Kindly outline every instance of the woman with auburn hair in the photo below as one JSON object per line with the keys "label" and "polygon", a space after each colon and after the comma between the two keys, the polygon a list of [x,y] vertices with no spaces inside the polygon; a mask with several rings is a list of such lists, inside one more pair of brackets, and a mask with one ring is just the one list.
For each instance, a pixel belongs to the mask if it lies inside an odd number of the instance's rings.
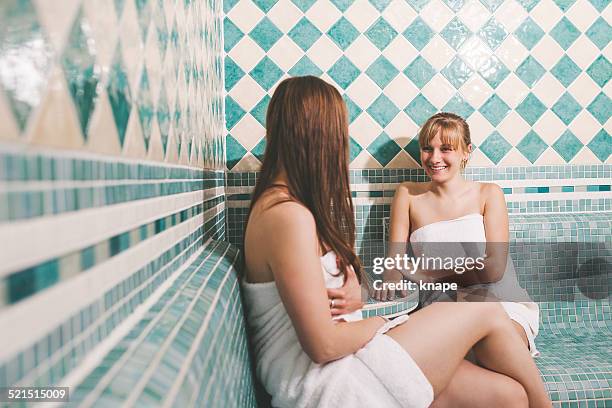
{"label": "woman with auburn hair", "polygon": [[354,250],[355,228],[348,173],[349,142],[346,106],[336,89],[318,78],[309,76],[286,79],[279,84],[269,104],[266,120],[266,149],[260,177],[254,192],[246,228],[244,245],[245,275],[242,282],[246,313],[255,355],[257,376],[272,397],[272,405],[280,407],[371,407],[376,406],[426,407],[439,397],[460,369],[464,356],[472,347],[483,365],[511,379],[512,400],[500,394],[491,406],[551,407],[536,367],[527,350],[516,338],[517,334],[502,308],[496,303],[435,304],[413,314],[389,321],[381,317],[362,318],[360,310],[334,316],[335,299],[328,299],[329,292],[361,277],[362,268]]}

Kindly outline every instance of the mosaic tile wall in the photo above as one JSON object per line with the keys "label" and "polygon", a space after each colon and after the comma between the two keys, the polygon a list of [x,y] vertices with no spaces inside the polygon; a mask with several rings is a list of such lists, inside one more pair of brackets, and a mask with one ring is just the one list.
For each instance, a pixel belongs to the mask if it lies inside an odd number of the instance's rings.
{"label": "mosaic tile wall", "polygon": [[440,110],[457,112],[468,119],[476,148],[470,162],[471,166],[506,166],[610,163],[612,148],[610,115],[612,111],[610,82],[612,50],[610,46],[612,8],[607,0],[361,0],[355,1],[333,0],[226,0],[224,26],[227,150],[227,167],[233,171],[252,171],[258,168],[265,148],[264,125],[266,107],[276,84],[286,76],[311,74],[324,78],[340,90],[349,108],[352,168],[418,168],[418,146],[414,137],[426,118]]}
{"label": "mosaic tile wall", "polygon": [[75,385],[87,372],[87,365],[129,330],[135,312],[146,310],[203,250],[207,241],[225,239],[225,198],[222,53],[222,3],[215,1],[133,0],[73,0],[60,3],[34,0],[8,0],[0,2],[0,327],[0,385]]}

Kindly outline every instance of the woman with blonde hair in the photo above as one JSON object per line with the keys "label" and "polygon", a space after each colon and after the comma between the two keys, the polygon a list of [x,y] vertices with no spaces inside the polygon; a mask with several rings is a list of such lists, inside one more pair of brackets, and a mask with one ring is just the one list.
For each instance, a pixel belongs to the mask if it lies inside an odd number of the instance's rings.
{"label": "woman with blonde hair", "polygon": [[434,304],[410,316],[388,321],[382,317],[362,318],[360,310],[333,318],[326,290],[340,287],[348,280],[360,278],[362,268],[354,250],[355,228],[348,173],[349,142],[346,106],[336,89],[318,78],[308,76],[286,79],[278,85],[270,102],[266,118],[266,149],[260,176],[253,195],[245,233],[244,249],[245,275],[242,283],[245,306],[255,356],[257,376],[272,398],[272,405],[280,407],[426,407],[440,399],[461,368],[464,356],[472,348],[484,366],[508,379],[508,389],[494,397],[491,407],[551,407],[535,365],[502,308],[497,303]]}

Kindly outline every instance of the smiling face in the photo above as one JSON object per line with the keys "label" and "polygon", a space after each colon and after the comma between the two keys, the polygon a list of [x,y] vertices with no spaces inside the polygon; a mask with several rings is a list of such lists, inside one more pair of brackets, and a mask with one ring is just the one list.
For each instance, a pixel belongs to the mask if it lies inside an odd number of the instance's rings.
{"label": "smiling face", "polygon": [[449,180],[459,175],[462,168],[462,163],[466,162],[469,156],[469,150],[471,145],[465,150],[460,143],[455,146],[450,141],[445,138],[441,137],[441,132],[439,132],[426,144],[421,146],[420,155],[422,164],[427,174],[433,181],[442,182]]}

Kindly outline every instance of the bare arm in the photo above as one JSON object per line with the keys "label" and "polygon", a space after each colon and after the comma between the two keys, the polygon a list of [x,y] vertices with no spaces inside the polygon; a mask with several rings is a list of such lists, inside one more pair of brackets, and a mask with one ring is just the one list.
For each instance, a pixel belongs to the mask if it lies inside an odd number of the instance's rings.
{"label": "bare arm", "polygon": [[318,242],[315,222],[309,211],[299,204],[290,202],[277,205],[266,211],[265,227],[269,238],[266,256],[283,303],[292,321],[302,347],[312,360],[317,363],[324,363],[337,359],[355,352],[365,345],[375,334],[385,321],[381,318],[372,318],[350,323],[334,323],[331,317],[321,264],[318,254]]}

